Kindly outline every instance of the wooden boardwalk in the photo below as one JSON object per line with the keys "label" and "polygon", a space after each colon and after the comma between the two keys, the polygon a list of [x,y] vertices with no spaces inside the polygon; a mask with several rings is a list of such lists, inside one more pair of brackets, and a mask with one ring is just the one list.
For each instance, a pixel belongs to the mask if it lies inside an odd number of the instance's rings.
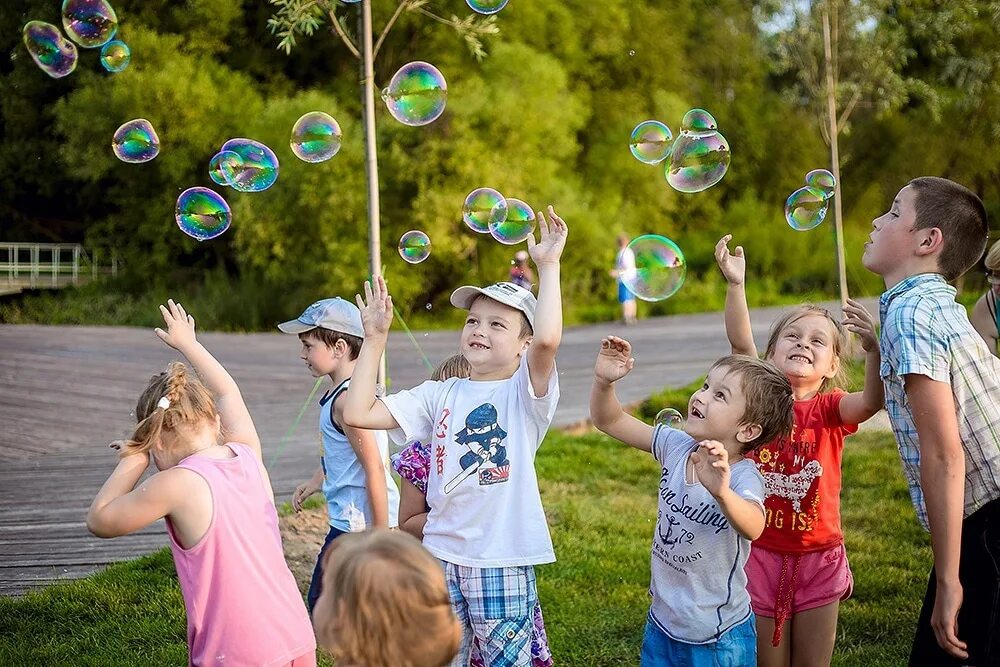
{"label": "wooden boardwalk", "polygon": [[[60,579],[85,576],[113,561],[140,556],[168,544],[162,521],[137,534],[111,540],[96,539],[86,530],[84,519],[88,506],[117,459],[106,443],[130,435],[134,420],[129,414],[149,378],[177,356],[147,329],[125,328],[0,325],[0,594],[13,596]],[[612,332],[628,338],[635,348],[636,368],[618,390],[624,403],[640,400],[665,386],[687,384],[728,350],[720,313],[649,319],[627,329],[616,323],[567,328],[557,362],[562,394],[554,425],[564,427],[586,420],[593,364],[600,338]],[[278,450],[278,445],[314,385],[299,358],[296,338],[279,334],[236,334],[202,333],[198,338],[217,356],[238,381],[259,430],[277,501],[287,501],[295,485],[310,475],[318,456],[317,406],[310,405],[296,433]],[[429,375],[410,339],[394,332],[388,344],[389,373],[396,388],[411,387]],[[416,332],[414,337],[433,364],[458,349],[458,332]],[[762,340],[780,309],[754,311],[755,336]]]}

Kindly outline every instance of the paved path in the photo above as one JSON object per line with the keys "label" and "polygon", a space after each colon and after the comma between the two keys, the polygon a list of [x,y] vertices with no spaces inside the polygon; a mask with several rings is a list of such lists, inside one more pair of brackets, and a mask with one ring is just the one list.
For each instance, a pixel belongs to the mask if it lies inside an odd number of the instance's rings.
{"label": "paved path", "polygon": [[[129,435],[134,422],[129,413],[149,377],[176,356],[148,330],[134,328],[62,327],[0,324],[0,594],[15,595],[58,579],[84,576],[113,561],[145,554],[167,544],[162,520],[137,534],[107,541],[91,536],[83,523],[87,507],[116,461],[106,443]],[[623,402],[639,401],[667,385],[684,385],[705,371],[712,361],[728,352],[720,313],[651,318],[627,329],[616,323],[567,328],[557,361],[562,394],[554,425],[564,427],[586,420],[593,361],[600,338],[612,332],[632,341],[637,367],[618,389]],[[260,433],[277,500],[287,500],[296,484],[310,475],[317,458],[317,407],[310,405],[298,430],[278,452],[278,446],[313,385],[299,358],[296,340],[279,334],[234,334],[204,333],[198,336],[238,380]],[[389,337],[389,372],[396,387],[411,387],[428,375],[411,342],[402,334]],[[458,332],[417,332],[413,335],[433,364],[457,349]],[[754,312],[754,332],[761,348],[768,328],[781,309],[762,309]]]}

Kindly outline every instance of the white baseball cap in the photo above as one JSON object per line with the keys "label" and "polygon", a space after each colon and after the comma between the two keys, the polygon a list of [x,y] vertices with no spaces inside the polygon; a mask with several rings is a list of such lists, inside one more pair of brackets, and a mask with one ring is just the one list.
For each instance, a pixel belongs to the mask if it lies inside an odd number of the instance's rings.
{"label": "white baseball cap", "polygon": [[451,294],[450,301],[453,306],[466,310],[470,308],[474,300],[480,295],[488,297],[498,302],[511,307],[523,313],[527,319],[530,326],[534,328],[534,318],[537,301],[531,291],[510,282],[499,282],[485,287],[467,286],[460,287]]}
{"label": "white baseball cap", "polygon": [[290,334],[300,334],[317,328],[321,328],[357,337],[364,338],[364,332],[360,312],[356,305],[339,297],[321,299],[309,306],[297,319],[278,324],[279,331]]}

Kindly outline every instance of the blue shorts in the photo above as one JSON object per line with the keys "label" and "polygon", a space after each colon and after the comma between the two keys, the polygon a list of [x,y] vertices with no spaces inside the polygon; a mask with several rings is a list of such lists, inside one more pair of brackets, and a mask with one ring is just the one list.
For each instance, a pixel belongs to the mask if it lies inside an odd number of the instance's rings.
{"label": "blue shorts", "polygon": [[618,284],[618,303],[624,303],[630,301],[634,301],[635,297],[633,293],[627,288],[623,282],[619,281]]}
{"label": "blue shorts", "polygon": [[327,551],[334,540],[342,535],[348,534],[334,527],[331,526],[318,556],[307,595],[307,606],[310,616],[321,593],[324,570],[324,559]]}
{"label": "blue shorts", "polygon": [[757,664],[755,617],[751,614],[748,619],[730,629],[722,635],[718,641],[704,644],[692,644],[672,639],[650,619],[647,622],[641,652],[641,667],[664,667],[682,664],[686,667],[745,667]]}

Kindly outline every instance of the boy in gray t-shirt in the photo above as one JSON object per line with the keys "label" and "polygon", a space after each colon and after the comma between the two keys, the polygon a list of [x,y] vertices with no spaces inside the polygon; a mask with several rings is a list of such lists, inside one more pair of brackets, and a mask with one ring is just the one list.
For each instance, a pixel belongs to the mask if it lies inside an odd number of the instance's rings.
{"label": "boy in gray t-shirt", "polygon": [[747,452],[791,430],[794,400],[788,379],[769,362],[735,354],[721,359],[712,366],[704,383],[689,399],[687,422],[683,431],[660,425],[655,428],[624,412],[615,394],[614,383],[626,375],[634,365],[629,342],[613,336],[602,340],[590,402],[591,417],[596,428],[638,449],[652,453],[661,465],[658,516],[652,547],[650,592],[653,598],[642,648],[641,666],[676,664],[703,665],[756,665],[756,634],[744,568],[752,542],[764,529],[763,480],[752,461],[744,457]]}

